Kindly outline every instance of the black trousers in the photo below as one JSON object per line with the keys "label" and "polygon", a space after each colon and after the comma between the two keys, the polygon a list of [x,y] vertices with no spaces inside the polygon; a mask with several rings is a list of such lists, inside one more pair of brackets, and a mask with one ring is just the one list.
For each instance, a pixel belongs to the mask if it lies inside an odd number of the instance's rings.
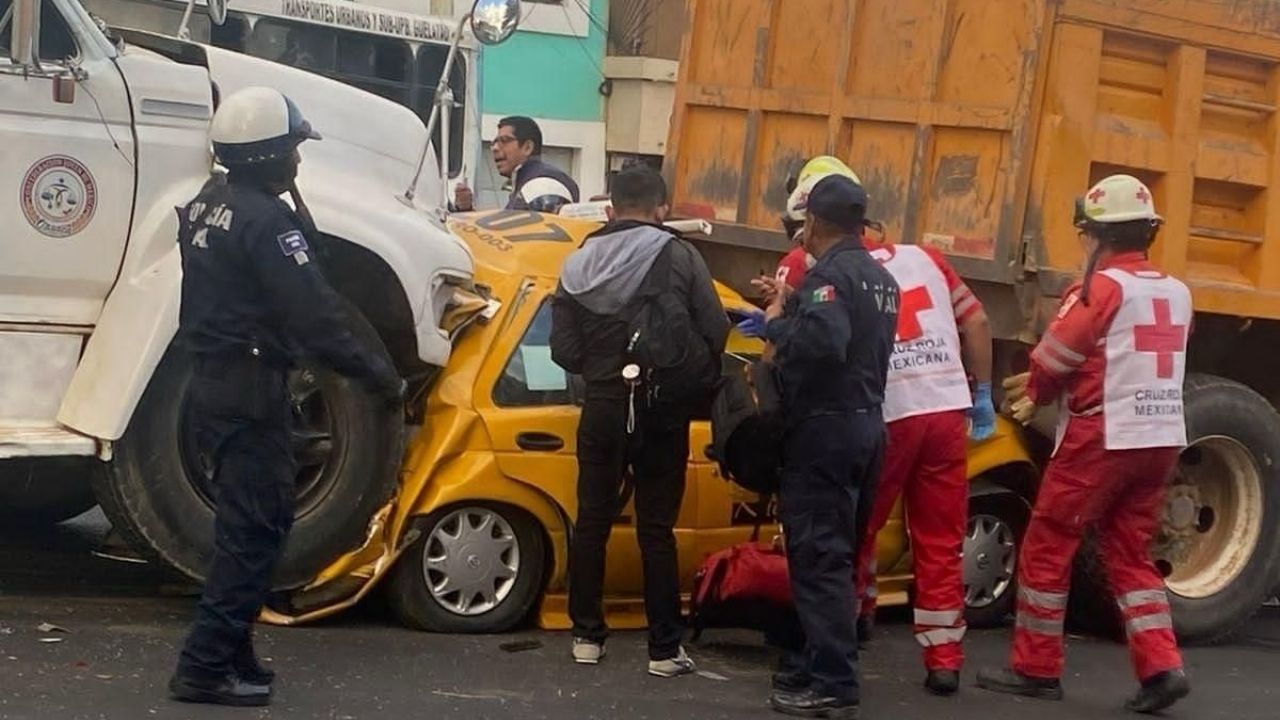
{"label": "black trousers", "polygon": [[218,681],[231,673],[235,659],[252,654],[252,626],[264,603],[294,515],[296,465],[290,443],[292,421],[283,371],[265,366],[254,358],[197,359],[190,394],[200,451],[213,461],[216,499],[215,549],[192,629],[181,652],[177,674],[201,681]]}
{"label": "black trousers", "polygon": [[578,513],[570,549],[569,605],[575,636],[603,643],[607,634],[602,605],[606,545],[613,524],[620,512],[619,493],[625,471],[634,472],[636,525],[643,566],[645,605],[649,628],[649,655],[655,661],[676,656],[683,633],[676,543],[673,531],[684,495],[689,446],[689,419],[638,417],[635,433],[627,434],[627,400],[589,399],[584,406],[578,433]]}
{"label": "black trousers", "polygon": [[859,701],[858,662],[854,573],[861,539],[865,536],[874,487],[884,455],[885,427],[879,410],[812,417],[788,428],[779,512],[785,535],[789,570],[796,611],[805,642],[802,656],[788,668],[807,672],[817,692],[847,700]]}

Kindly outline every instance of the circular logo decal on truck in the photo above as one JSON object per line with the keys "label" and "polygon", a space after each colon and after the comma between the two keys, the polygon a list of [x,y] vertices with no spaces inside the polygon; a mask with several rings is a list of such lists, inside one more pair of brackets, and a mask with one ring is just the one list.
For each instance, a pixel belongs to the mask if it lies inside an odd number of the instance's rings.
{"label": "circular logo decal on truck", "polygon": [[96,208],[97,198],[96,183],[86,167],[74,158],[54,154],[37,161],[26,173],[20,187],[21,203],[26,220],[41,234],[56,238],[64,238],[82,231],[91,220]]}

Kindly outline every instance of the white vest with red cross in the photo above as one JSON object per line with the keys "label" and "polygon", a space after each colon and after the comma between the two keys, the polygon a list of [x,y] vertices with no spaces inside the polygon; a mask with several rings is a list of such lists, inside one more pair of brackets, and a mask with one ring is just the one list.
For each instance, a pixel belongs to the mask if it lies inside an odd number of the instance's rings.
{"label": "white vest with red cross", "polygon": [[1101,272],[1120,285],[1122,301],[1105,338],[1106,368],[1102,408],[1105,427],[1105,447],[1109,450],[1160,447],[1181,447],[1187,445],[1182,394],[1185,371],[1187,338],[1193,315],[1191,296],[1187,287],[1176,279],[1155,271],[1131,272],[1111,267]]}
{"label": "white vest with red cross", "polygon": [[969,385],[962,360],[960,339],[947,280],[932,258],[920,248],[912,245],[897,245],[877,248],[870,252],[895,279],[900,289],[899,315],[894,347],[890,357],[883,410],[886,422],[919,415],[969,408],[972,403]]}

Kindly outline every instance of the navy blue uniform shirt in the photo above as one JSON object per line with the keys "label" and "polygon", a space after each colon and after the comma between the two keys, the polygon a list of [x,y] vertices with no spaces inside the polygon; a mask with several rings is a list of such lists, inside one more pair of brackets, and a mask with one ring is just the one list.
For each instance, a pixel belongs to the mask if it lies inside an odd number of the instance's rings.
{"label": "navy blue uniform shirt", "polygon": [[266,362],[283,370],[304,355],[311,357],[343,374],[364,380],[377,391],[390,396],[399,392],[400,379],[382,347],[371,347],[355,335],[346,324],[345,303],[325,280],[295,212],[278,197],[253,187],[228,183],[215,178],[185,207],[178,209],[180,224],[179,239],[183,270],[179,339],[192,352],[208,355],[258,351]]}
{"label": "navy blue uniform shirt", "polygon": [[779,370],[785,414],[792,424],[816,415],[833,414],[878,407],[883,402],[888,363],[895,336],[899,289],[891,275],[874,259],[855,237],[843,240],[819,260],[785,304],[783,316],[767,323],[765,337],[776,346],[774,360]]}

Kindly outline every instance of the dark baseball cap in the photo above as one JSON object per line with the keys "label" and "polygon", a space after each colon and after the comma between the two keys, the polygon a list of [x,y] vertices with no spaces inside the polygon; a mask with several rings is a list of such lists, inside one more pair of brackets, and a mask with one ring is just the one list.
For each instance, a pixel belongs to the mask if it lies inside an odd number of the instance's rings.
{"label": "dark baseball cap", "polygon": [[856,232],[862,228],[868,199],[867,194],[861,185],[846,177],[839,175],[831,175],[818,182],[810,193],[805,208],[816,218],[829,222],[845,231]]}

